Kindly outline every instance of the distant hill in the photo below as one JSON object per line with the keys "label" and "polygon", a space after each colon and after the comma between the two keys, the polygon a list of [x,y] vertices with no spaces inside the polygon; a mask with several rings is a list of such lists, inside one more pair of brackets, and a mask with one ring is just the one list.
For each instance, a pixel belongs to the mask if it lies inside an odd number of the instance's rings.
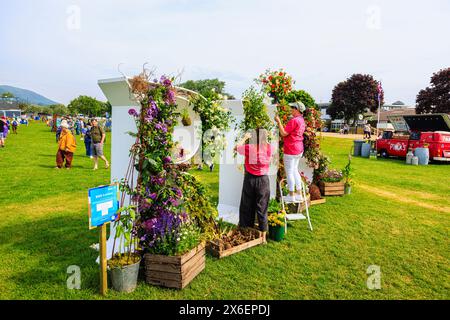
{"label": "distant hill", "polygon": [[47,98],[37,93],[32,91],[11,86],[5,85],[0,85],[0,95],[6,92],[10,92],[11,93],[22,102],[23,102],[36,105],[47,106],[55,104],[59,104],[58,103]]}

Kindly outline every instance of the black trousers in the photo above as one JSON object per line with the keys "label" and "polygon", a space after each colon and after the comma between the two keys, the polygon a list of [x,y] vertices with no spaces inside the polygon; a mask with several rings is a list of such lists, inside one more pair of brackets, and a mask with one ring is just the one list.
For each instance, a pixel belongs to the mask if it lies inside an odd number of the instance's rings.
{"label": "black trousers", "polygon": [[260,231],[267,231],[268,224],[267,221],[267,217],[268,205],[270,197],[270,184],[268,176],[256,176],[246,172],[245,174],[240,205],[239,214],[239,225],[242,227],[254,227],[255,223],[255,214],[257,217]]}

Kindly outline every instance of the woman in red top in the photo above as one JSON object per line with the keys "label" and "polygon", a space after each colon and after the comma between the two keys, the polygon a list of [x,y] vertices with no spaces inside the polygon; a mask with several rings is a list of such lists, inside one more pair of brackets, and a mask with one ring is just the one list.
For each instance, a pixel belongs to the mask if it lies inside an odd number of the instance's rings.
{"label": "woman in red top", "polygon": [[244,144],[244,142],[253,136],[247,132],[244,138],[236,147],[236,151],[240,154],[245,156],[245,174],[239,212],[239,226],[244,227],[254,227],[256,214],[260,231],[267,232],[267,214],[270,195],[270,184],[268,174],[270,164],[270,160],[273,152],[272,147],[267,140],[267,130],[260,129],[256,131],[256,144]]}
{"label": "woman in red top", "polygon": [[299,163],[304,151],[303,140],[303,136],[305,129],[305,122],[302,115],[306,108],[303,103],[299,102],[289,104],[291,107],[292,119],[287,123],[286,127],[283,126],[278,116],[274,117],[279,127],[280,134],[284,139],[284,165],[289,191],[289,195],[283,199],[287,202],[301,202],[301,177],[299,171]]}

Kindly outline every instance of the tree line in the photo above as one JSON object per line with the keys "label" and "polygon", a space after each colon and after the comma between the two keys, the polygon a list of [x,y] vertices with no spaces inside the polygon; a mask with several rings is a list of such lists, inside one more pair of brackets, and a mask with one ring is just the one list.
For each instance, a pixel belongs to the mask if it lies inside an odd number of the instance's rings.
{"label": "tree line", "polygon": [[[347,122],[356,120],[360,114],[363,114],[369,110],[374,113],[378,110],[378,83],[371,74],[355,74],[344,81],[338,83],[334,88],[332,92],[331,104],[327,111],[332,119],[343,119]],[[416,98],[416,114],[433,113],[450,113],[450,68],[445,68],[433,74],[430,81],[430,86],[420,91]],[[104,116],[106,112],[111,113],[111,104],[108,102],[103,102],[91,97],[82,95],[72,100],[67,106],[60,104],[46,107],[31,105],[24,103],[19,103],[19,108],[26,113],[46,113],[66,115],[71,114],[71,115],[82,114],[88,116]],[[198,92],[207,98],[218,94],[229,99],[234,99],[234,96],[225,91],[225,82],[218,79],[206,79],[202,80],[189,80],[178,86]],[[2,98],[12,98],[15,96],[7,92],[2,94]],[[384,94],[382,91],[380,97],[381,107],[384,103]]]}

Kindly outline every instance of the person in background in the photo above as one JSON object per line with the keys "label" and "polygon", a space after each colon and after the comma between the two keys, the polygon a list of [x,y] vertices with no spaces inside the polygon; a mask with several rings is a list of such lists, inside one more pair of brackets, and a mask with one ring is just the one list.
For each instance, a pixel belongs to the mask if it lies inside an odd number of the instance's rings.
{"label": "person in background", "polygon": [[302,179],[299,172],[299,163],[304,151],[303,140],[303,136],[305,129],[305,122],[302,115],[306,108],[303,103],[299,102],[289,104],[291,108],[292,119],[287,124],[285,128],[277,114],[275,118],[279,128],[280,134],[284,140],[284,167],[289,191],[289,195],[284,197],[284,201],[289,202],[300,202],[302,199],[301,193]]}
{"label": "person in background", "polygon": [[6,136],[5,131],[7,134],[8,129],[7,122],[6,124],[6,119],[3,115],[0,119],[0,147],[3,148],[5,147],[5,142]]}
{"label": "person in background", "polygon": [[75,125],[75,131],[76,135],[80,135],[81,131],[81,124],[79,119],[76,119],[75,122],[74,127]]}
{"label": "person in background", "polygon": [[105,163],[105,169],[109,168],[109,163],[103,153],[103,147],[106,136],[106,135],[103,129],[98,125],[98,121],[96,119],[92,119],[91,124],[92,126],[90,131],[91,135],[91,148],[92,152],[91,153],[93,157],[94,161],[94,170],[98,170],[98,158],[100,157]]}
{"label": "person in background", "polygon": [[62,128],[61,134],[59,138],[58,145],[58,150],[56,155],[56,159],[57,169],[61,169],[65,162],[66,169],[70,169],[72,167],[73,155],[76,149],[76,140],[69,129],[69,126],[66,120],[63,120],[60,127]]}
{"label": "person in background", "polygon": [[345,124],[343,130],[344,135],[350,134],[349,133],[349,128],[348,124]]}
{"label": "person in background", "polygon": [[83,138],[85,146],[86,152],[86,156],[93,158],[92,153],[92,149],[91,145],[92,141],[90,129],[91,129],[91,126],[89,124],[87,127],[82,129],[83,134]]}
{"label": "person in background", "polygon": [[14,134],[18,134],[17,133],[18,122],[16,118],[14,118],[11,124],[12,126],[12,131]]}
{"label": "person in background", "polygon": [[364,137],[362,138],[367,139],[371,139],[371,127],[369,123],[368,123],[364,125]]}
{"label": "person in background", "polygon": [[[268,226],[267,217],[270,194],[270,184],[268,174],[270,164],[270,160],[273,152],[272,147],[268,142],[267,135],[267,130],[263,129],[255,130],[255,138],[251,139],[252,135],[248,132],[241,141],[237,145],[235,149],[239,154],[244,155],[245,159],[245,173],[240,205],[239,212],[239,226],[244,227],[249,227],[253,228],[255,224],[255,215],[257,215],[259,230],[266,233]],[[252,143],[244,144],[247,139],[253,140]]]}

